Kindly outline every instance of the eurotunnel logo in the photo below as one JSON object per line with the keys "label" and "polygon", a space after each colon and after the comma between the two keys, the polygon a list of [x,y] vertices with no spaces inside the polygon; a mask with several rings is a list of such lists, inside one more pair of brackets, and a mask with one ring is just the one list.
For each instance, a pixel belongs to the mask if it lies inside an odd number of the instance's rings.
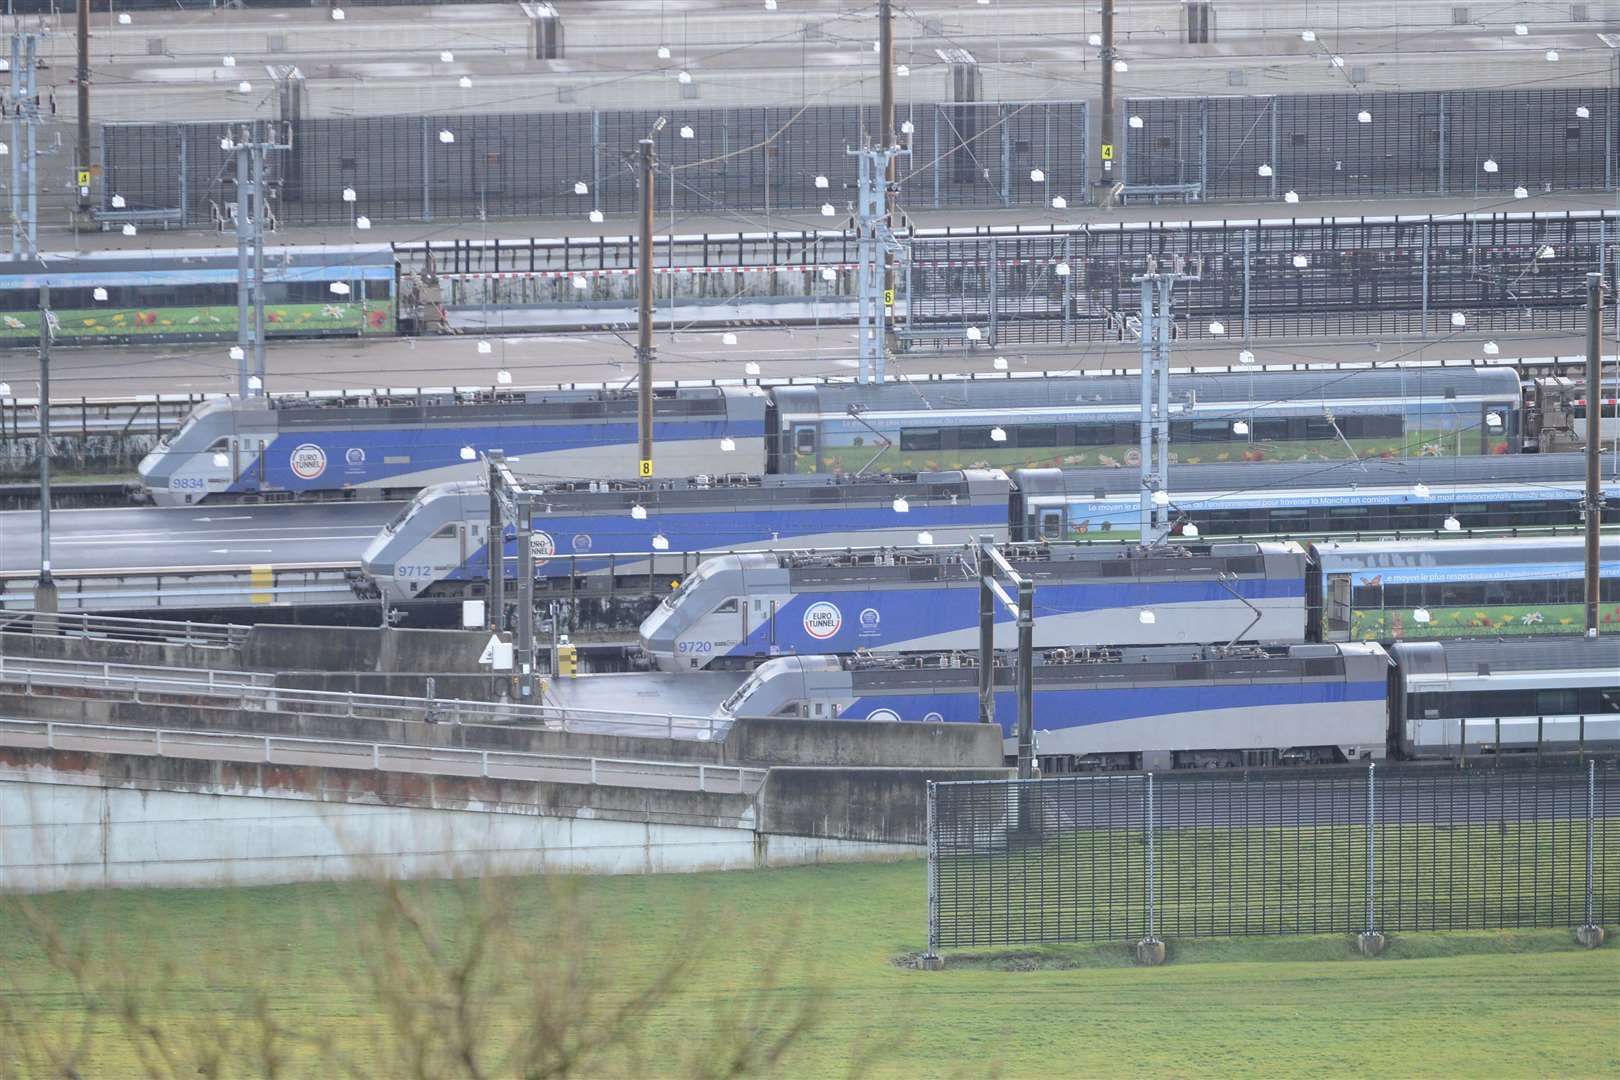
{"label": "eurotunnel logo", "polygon": [[355,466],[364,464],[366,460],[366,455],[363,448],[351,447],[346,450],[345,455],[345,460],[348,465]]}
{"label": "eurotunnel logo", "polygon": [[306,443],[298,446],[292,451],[289,460],[291,470],[297,478],[308,481],[316,479],[323,475],[327,466],[326,452],[318,445]]}
{"label": "eurotunnel logo", "polygon": [[859,617],[860,632],[862,636],[875,636],[879,633],[880,623],[880,614],[876,609],[868,607],[860,612]]}
{"label": "eurotunnel logo", "polygon": [[556,553],[556,547],[554,539],[547,533],[542,531],[534,531],[531,542],[534,565],[539,566]]}
{"label": "eurotunnel logo", "polygon": [[898,722],[902,719],[895,711],[885,708],[881,708],[874,711],[867,716],[867,721],[894,722]]}
{"label": "eurotunnel logo", "polygon": [[575,552],[589,552],[592,548],[592,539],[590,535],[585,533],[574,534],[572,541],[572,547]]}
{"label": "eurotunnel logo", "polygon": [[834,605],[828,602],[816,602],[808,607],[804,613],[803,624],[807,634],[817,640],[825,640],[837,634],[842,625],[842,616],[840,610]]}

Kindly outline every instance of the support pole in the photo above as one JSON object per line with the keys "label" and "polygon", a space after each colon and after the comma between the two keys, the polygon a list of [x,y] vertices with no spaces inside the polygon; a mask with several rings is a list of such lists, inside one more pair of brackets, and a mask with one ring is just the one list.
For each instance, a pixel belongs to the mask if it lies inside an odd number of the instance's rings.
{"label": "support pole", "polygon": [[995,649],[994,642],[994,597],[991,587],[992,566],[985,552],[994,541],[993,535],[984,534],[979,537],[979,550],[977,554],[980,582],[979,593],[979,718],[981,723],[990,724],[995,723],[994,678]]}
{"label": "support pole", "polygon": [[638,342],[636,353],[638,380],[638,423],[639,477],[653,477],[653,398],[652,375],[653,347],[653,250],[655,143],[651,138],[639,141],[639,154],[641,189],[640,225],[638,259]]}
{"label": "support pole", "polygon": [[[895,118],[893,15],[891,0],[879,0],[878,15],[879,26],[880,80],[880,148],[889,152],[897,147]],[[891,331],[893,310],[889,299],[894,296],[895,278],[891,254],[886,248],[883,253],[884,323],[885,348]],[[897,164],[895,156],[891,154],[886,157],[882,181],[885,188],[885,227],[892,232],[893,220],[893,200],[897,179]]]}
{"label": "support pole", "polygon": [[1385,936],[1377,929],[1375,919],[1376,869],[1376,763],[1368,762],[1365,796],[1366,804],[1365,825],[1366,845],[1365,892],[1365,910],[1364,929],[1357,937],[1357,947],[1363,955],[1371,957],[1380,955],[1385,947]]}
{"label": "support pole", "polygon": [[241,354],[238,360],[238,395],[244,399],[250,395],[249,377],[253,352],[250,304],[252,299],[251,216],[248,204],[251,185],[251,166],[248,131],[244,128],[239,131],[235,153],[237,260],[238,348]]}
{"label": "support pole", "polygon": [[[92,170],[90,127],[89,0],[76,0],[77,30],[77,157],[76,170],[81,174],[89,174]],[[78,183],[78,209],[81,214],[88,213],[91,204],[89,184]]]}
{"label": "support pole", "polygon": [[1032,580],[1020,579],[1018,583],[1018,650],[1017,673],[1019,777],[1026,780],[1035,777],[1033,714],[1033,670],[1034,586]]}
{"label": "support pole", "polygon": [[519,700],[525,702],[532,700],[534,687],[534,573],[532,509],[526,495],[517,495],[515,499],[517,512],[518,584],[519,598],[516,637],[516,672]]}
{"label": "support pole", "polygon": [[1153,313],[1154,296],[1152,279],[1144,276],[1140,281],[1140,346],[1139,429],[1138,449],[1139,457],[1139,527],[1141,543],[1155,544],[1152,487],[1154,475],[1152,466],[1153,442],[1152,414],[1154,398],[1153,375],[1156,353],[1154,340],[1158,324]]}
{"label": "support pole", "polygon": [[489,526],[487,545],[490,582],[489,588],[490,606],[489,614],[491,632],[500,633],[505,627],[504,594],[504,529],[499,492],[501,480],[498,465],[498,457],[493,454],[488,456]]}
{"label": "support pole", "polygon": [[22,162],[23,122],[21,102],[24,74],[22,70],[22,35],[13,34],[10,41],[10,82],[7,95],[7,111],[10,117],[10,165],[11,257],[14,262],[23,257],[26,228],[24,219]]}
{"label": "support pole", "polygon": [[[1158,283],[1158,324],[1154,342],[1155,351],[1153,372],[1156,383],[1155,430],[1155,491],[1169,492],[1168,470],[1170,431],[1169,408],[1169,375],[1171,348],[1171,295],[1176,279],[1174,275],[1160,277]],[[1165,540],[1169,534],[1170,509],[1168,504],[1154,503],[1155,515],[1154,529],[1156,543]]]}
{"label": "support pole", "polygon": [[39,120],[37,77],[39,35],[29,34],[26,39],[24,62],[25,68],[25,99],[22,105],[27,111],[26,134],[27,138],[26,157],[24,164],[28,254],[32,258],[38,258],[39,253],[37,236],[38,222],[38,152],[37,143]]}
{"label": "support pole", "polygon": [[49,358],[51,338],[50,288],[47,283],[39,287],[40,324],[39,333],[39,441],[37,454],[40,470],[40,532],[41,558],[40,573],[35,591],[34,610],[40,613],[58,611],[58,592],[51,573],[51,498],[50,475],[51,455]]}
{"label": "support pole", "polygon": [[1601,333],[1603,314],[1603,274],[1596,272],[1587,274],[1587,360],[1585,461],[1586,465],[1585,512],[1585,624],[1587,637],[1595,637],[1599,634],[1600,568],[1600,535],[1603,501],[1600,467],[1602,439],[1601,348]]}
{"label": "support pole", "polygon": [[[252,371],[258,380],[258,394],[267,394],[265,347],[266,343],[264,247],[264,231],[266,215],[265,156],[270,144],[266,142],[254,142],[252,149],[252,184],[253,336]],[[348,298],[355,303],[363,302],[363,295]]]}
{"label": "support pole", "polygon": [[1114,45],[1114,28],[1115,0],[1102,0],[1101,11],[1101,112],[1099,154],[1101,168],[1099,172],[1097,199],[1098,205],[1107,205],[1113,180],[1113,152],[1115,111],[1114,64],[1116,57]]}

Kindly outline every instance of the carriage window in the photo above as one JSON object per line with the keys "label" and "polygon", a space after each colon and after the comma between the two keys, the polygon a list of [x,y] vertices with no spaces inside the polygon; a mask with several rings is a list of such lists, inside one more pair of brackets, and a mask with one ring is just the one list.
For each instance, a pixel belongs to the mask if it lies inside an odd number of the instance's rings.
{"label": "carriage window", "polygon": [[1538,690],[1536,706],[1539,715],[1571,714],[1577,712],[1576,699],[1576,691],[1571,689]]}
{"label": "carriage window", "polygon": [[965,427],[958,429],[958,447],[964,449],[979,449],[991,447],[995,444],[991,434],[992,429],[985,427]]}
{"label": "carriage window", "polygon": [[816,448],[816,428],[805,426],[794,429],[795,449],[800,454],[814,453]]}
{"label": "carriage window", "polygon": [[900,438],[900,447],[902,451],[916,451],[939,450],[942,445],[941,429],[937,428],[915,428],[902,430]]}
{"label": "carriage window", "polygon": [[1057,445],[1057,429],[1055,425],[1024,425],[1015,429],[1019,447],[1053,447]]}

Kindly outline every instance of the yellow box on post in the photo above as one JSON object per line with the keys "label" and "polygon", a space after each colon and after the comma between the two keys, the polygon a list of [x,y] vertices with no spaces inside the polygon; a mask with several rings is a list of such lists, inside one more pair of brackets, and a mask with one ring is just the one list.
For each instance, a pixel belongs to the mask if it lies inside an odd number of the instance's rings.
{"label": "yellow box on post", "polygon": [[572,677],[578,675],[578,660],[576,647],[569,643],[560,643],[556,649],[557,677]]}

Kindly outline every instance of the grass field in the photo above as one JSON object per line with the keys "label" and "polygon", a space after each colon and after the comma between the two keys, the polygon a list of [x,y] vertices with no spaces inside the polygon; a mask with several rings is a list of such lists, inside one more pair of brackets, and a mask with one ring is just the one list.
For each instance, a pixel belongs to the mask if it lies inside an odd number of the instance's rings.
{"label": "grass field", "polygon": [[[513,882],[512,954],[524,943],[566,952],[574,940],[605,982],[594,989],[613,1000],[654,976],[672,949],[694,948],[704,959],[682,989],[638,1025],[641,1058],[606,1055],[583,1075],[714,1075],[702,1039],[716,1021],[769,1032],[792,1022],[799,1007],[816,1002],[815,1024],[777,1063],[780,1075],[814,1077],[866,1072],[888,1076],[1600,1076],[1620,1071],[1620,965],[1613,945],[1591,952],[1576,948],[1567,930],[1395,936],[1384,958],[1361,960],[1342,936],[1174,942],[1166,968],[1137,969],[1119,944],[953,954],[944,972],[922,972],[895,962],[923,945],[924,866],[912,863],[669,877],[595,878],[576,882],[578,899],[537,878]],[[395,1039],[367,973],[382,888],[370,885],[79,894],[36,898],[30,909],[0,903],[0,1005],[35,1038],[66,1045],[87,1036],[81,1076],[142,1075],[141,1041],[118,1015],[127,1000],[141,999],[137,1023],[195,1035],[249,1028],[255,991],[279,1025],[331,1041],[328,1051],[362,1075],[400,1075],[385,1053]],[[444,933],[443,951],[455,954],[467,887],[438,883],[404,891]],[[332,1075],[312,1047],[291,1045],[285,1075]],[[153,1075],[248,1073],[244,1067],[205,1068],[159,1059]],[[55,927],[70,960],[51,965],[40,942],[40,927]],[[92,992],[88,1000],[61,971],[82,955]],[[0,1028],[0,1062],[20,1060]],[[385,970],[383,980],[411,986],[409,970]]]}

